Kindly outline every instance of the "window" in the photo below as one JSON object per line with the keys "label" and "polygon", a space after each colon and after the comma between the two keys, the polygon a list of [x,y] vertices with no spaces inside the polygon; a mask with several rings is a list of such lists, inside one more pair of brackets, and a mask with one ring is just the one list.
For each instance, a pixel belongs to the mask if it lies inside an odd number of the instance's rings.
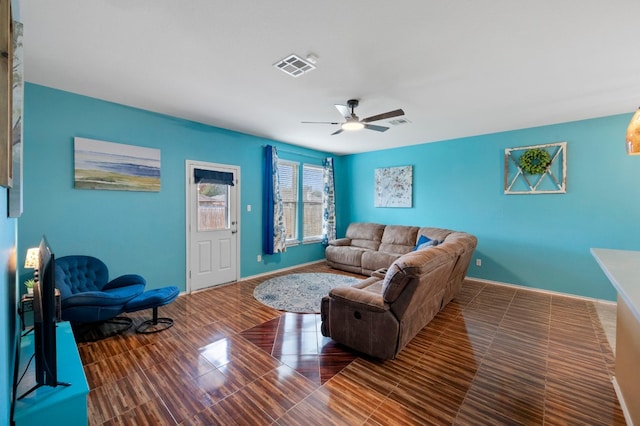
{"label": "window", "polygon": [[291,242],[298,239],[297,225],[298,223],[298,173],[299,163],[283,160],[278,160],[279,187],[282,200],[287,242]]}
{"label": "window", "polygon": [[304,164],[303,169],[302,197],[303,203],[303,236],[304,240],[320,240],[322,237],[322,229],[323,209],[322,205],[323,189],[323,168],[319,166]]}
{"label": "window", "polygon": [[209,231],[225,229],[229,229],[229,210],[228,206],[229,194],[229,185],[200,182],[197,184],[198,196],[198,231]]}
{"label": "window", "polygon": [[[323,170],[322,166],[306,164],[302,164],[302,180],[299,184],[300,163],[286,160],[278,160],[279,184],[283,207],[286,239],[288,244],[294,244],[301,240],[306,242],[313,241],[320,241],[322,237],[322,227],[323,209],[322,205],[323,189]],[[298,230],[298,223],[302,223],[302,228]],[[303,211],[300,211],[300,203]]]}

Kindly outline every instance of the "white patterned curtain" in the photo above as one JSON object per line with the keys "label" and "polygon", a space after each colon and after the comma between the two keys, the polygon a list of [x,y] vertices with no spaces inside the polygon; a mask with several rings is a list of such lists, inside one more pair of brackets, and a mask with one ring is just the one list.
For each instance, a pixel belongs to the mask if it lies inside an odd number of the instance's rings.
{"label": "white patterned curtain", "polygon": [[334,179],[333,158],[328,157],[323,160],[323,195],[322,199],[323,209],[323,218],[322,223],[323,237],[323,244],[328,246],[328,242],[336,238],[336,225],[335,202],[335,190]]}
{"label": "white patterned curtain", "polygon": [[263,241],[263,250],[265,254],[272,254],[286,251],[286,238],[283,207],[279,186],[278,161],[277,149],[273,146],[267,145],[265,150],[266,154],[264,185],[264,190]]}

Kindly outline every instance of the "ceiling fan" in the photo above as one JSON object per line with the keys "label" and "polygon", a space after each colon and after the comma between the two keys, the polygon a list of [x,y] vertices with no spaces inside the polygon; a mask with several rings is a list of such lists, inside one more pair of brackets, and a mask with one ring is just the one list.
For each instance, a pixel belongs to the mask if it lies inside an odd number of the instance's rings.
{"label": "ceiling fan", "polygon": [[368,123],[380,120],[404,115],[404,111],[400,109],[368,117],[361,120],[354,112],[355,108],[359,105],[359,101],[356,99],[347,100],[347,106],[336,104],[335,106],[343,117],[345,117],[346,121],[342,123],[336,122],[314,122],[304,121],[301,123],[314,124],[329,124],[336,125],[340,124],[342,127],[330,135],[335,135],[345,131],[359,130],[363,128],[380,132],[384,132],[390,128],[387,127],[369,124]]}

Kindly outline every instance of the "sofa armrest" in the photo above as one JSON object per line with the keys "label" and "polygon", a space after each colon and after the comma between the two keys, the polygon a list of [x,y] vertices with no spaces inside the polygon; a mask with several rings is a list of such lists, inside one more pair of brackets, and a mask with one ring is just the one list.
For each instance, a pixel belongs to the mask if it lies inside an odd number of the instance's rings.
{"label": "sofa armrest", "polygon": [[356,288],[348,287],[338,287],[331,290],[329,294],[329,297],[340,303],[343,303],[352,307],[377,312],[389,311],[389,306],[384,301],[382,295]]}
{"label": "sofa armrest", "polygon": [[350,246],[351,244],[351,239],[349,238],[341,238],[339,239],[330,240],[329,242],[329,245],[336,246]]}
{"label": "sofa armrest", "polygon": [[380,278],[380,279],[384,279],[388,270],[387,268],[381,268],[371,273],[371,277]]}

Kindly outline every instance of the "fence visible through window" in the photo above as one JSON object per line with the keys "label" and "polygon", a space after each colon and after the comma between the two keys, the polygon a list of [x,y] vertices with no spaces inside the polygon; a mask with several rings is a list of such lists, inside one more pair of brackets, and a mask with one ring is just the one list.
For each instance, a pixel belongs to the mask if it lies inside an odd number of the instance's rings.
{"label": "fence visible through window", "polygon": [[199,183],[198,186],[198,231],[209,231],[225,229],[229,229],[229,210],[228,206],[229,192],[229,186],[221,184]]}

